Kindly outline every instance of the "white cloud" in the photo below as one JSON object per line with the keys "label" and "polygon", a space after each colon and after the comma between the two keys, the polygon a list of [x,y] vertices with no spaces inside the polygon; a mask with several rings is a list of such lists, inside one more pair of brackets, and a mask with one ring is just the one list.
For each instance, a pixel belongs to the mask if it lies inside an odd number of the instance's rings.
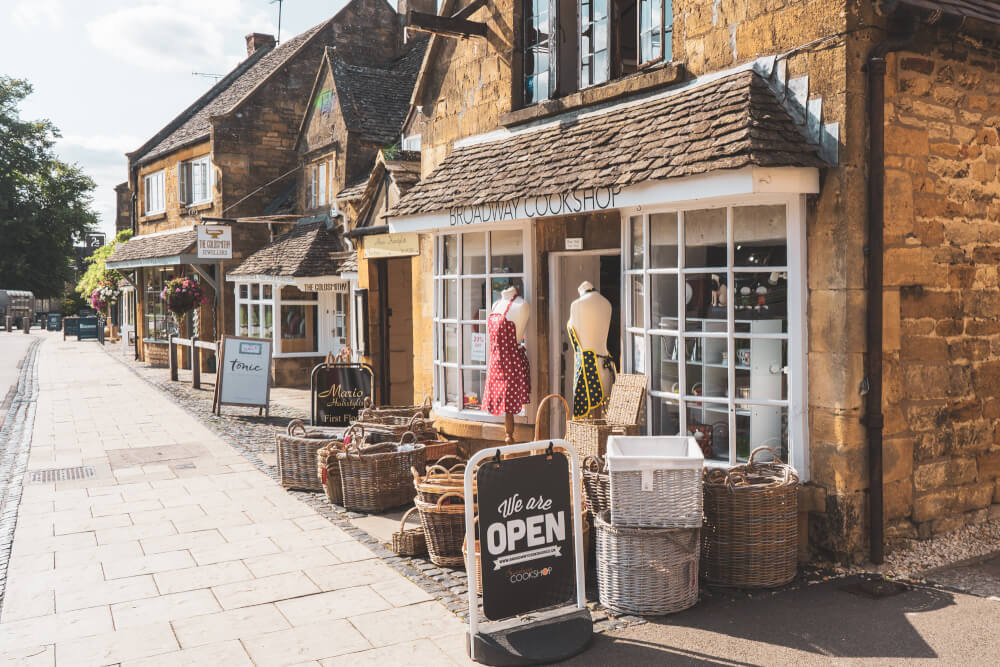
{"label": "white cloud", "polygon": [[88,151],[113,153],[117,155],[122,155],[139,147],[144,140],[137,137],[128,135],[113,136],[107,135],[65,135],[57,140],[57,145],[60,149],[73,148],[79,148]]}
{"label": "white cloud", "polygon": [[62,27],[64,10],[61,0],[24,0],[12,7],[10,16],[12,24],[23,29],[32,29],[43,28],[47,30]]}

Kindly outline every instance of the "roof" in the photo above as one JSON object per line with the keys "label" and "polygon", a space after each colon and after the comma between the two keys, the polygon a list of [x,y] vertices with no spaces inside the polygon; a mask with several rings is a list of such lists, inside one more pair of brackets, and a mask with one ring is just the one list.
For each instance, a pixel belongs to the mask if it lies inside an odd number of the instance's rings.
{"label": "roof", "polygon": [[742,71],[702,84],[654,95],[645,100],[611,107],[606,111],[558,118],[541,126],[497,140],[458,146],[430,176],[412,187],[388,215],[394,217],[575,190],[586,187],[631,186],[645,181],[667,179],[747,166],[775,167],[780,166],[815,167],[828,166],[818,155],[818,146],[809,144],[762,77],[753,71]]}
{"label": "roof", "polygon": [[370,177],[366,176],[365,177],[346,186],[336,195],[336,199],[340,201],[353,201],[363,197]]}
{"label": "roof", "polygon": [[334,79],[341,110],[348,130],[358,132],[362,138],[381,144],[396,143],[409,108],[412,91],[428,42],[427,38],[414,39],[408,52],[395,60],[382,66],[362,66],[348,64],[336,57],[328,47],[327,52]]}
{"label": "roof", "polygon": [[193,251],[197,241],[197,231],[190,228],[180,230],[133,237],[123,244],[118,244],[110,257],[106,259],[106,264],[111,264],[164,257],[173,257]]}
{"label": "roof", "polygon": [[283,66],[313,37],[329,23],[330,19],[273,48],[261,48],[238,65],[206,93],[169,124],[148,143],[129,156],[134,160],[148,162],[188,144],[209,137],[211,127],[210,118],[230,112],[273,73]]}
{"label": "roof", "polygon": [[1000,3],[995,0],[903,0],[904,4],[932,10],[938,10],[944,13],[959,16],[976,19],[995,24],[1000,24]]}
{"label": "roof", "polygon": [[386,159],[386,150],[379,150],[374,165],[365,179],[355,183],[341,191],[337,196],[339,202],[361,202],[352,204],[358,209],[358,226],[370,226],[370,213],[374,201],[379,195],[383,181],[382,175],[386,172],[402,196],[419,182],[421,170],[420,153],[416,151],[395,151],[392,159]]}
{"label": "roof", "polygon": [[228,272],[230,276],[261,276],[306,277],[324,276],[338,274],[343,257],[344,246],[336,229],[328,229],[326,220],[298,224],[293,229],[251,255],[236,268]]}

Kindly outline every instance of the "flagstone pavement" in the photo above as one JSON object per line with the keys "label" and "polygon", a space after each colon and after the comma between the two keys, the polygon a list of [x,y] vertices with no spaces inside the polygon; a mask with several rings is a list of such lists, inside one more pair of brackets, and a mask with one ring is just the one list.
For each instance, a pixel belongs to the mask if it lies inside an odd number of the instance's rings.
{"label": "flagstone pavement", "polygon": [[73,481],[43,482],[25,480],[0,616],[0,665],[190,665],[445,665],[466,664],[462,623],[424,591],[393,570],[361,544],[285,491],[189,414],[94,345],[50,337],[40,346],[39,393],[28,470],[92,466],[95,477]]}

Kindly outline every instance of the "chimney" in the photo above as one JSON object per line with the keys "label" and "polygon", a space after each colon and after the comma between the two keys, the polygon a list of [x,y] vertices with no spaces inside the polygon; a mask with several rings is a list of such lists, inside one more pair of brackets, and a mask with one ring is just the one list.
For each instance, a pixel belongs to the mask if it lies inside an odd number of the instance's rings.
{"label": "chimney", "polygon": [[252,33],[246,36],[247,55],[249,56],[259,49],[266,47],[273,47],[275,44],[275,37],[272,35],[260,33]]}

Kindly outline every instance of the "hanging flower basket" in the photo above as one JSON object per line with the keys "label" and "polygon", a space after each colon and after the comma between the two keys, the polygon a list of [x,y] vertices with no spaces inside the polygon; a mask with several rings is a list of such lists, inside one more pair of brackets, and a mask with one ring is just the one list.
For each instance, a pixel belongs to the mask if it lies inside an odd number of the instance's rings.
{"label": "hanging flower basket", "polygon": [[168,310],[177,315],[183,315],[193,310],[200,305],[208,304],[208,300],[203,294],[200,284],[191,278],[183,277],[174,279],[166,283],[161,293],[161,298],[166,304]]}
{"label": "hanging flower basket", "polygon": [[110,307],[116,303],[120,295],[121,291],[116,282],[110,279],[106,279],[99,282],[97,287],[92,292],[89,299],[92,308],[106,315]]}

